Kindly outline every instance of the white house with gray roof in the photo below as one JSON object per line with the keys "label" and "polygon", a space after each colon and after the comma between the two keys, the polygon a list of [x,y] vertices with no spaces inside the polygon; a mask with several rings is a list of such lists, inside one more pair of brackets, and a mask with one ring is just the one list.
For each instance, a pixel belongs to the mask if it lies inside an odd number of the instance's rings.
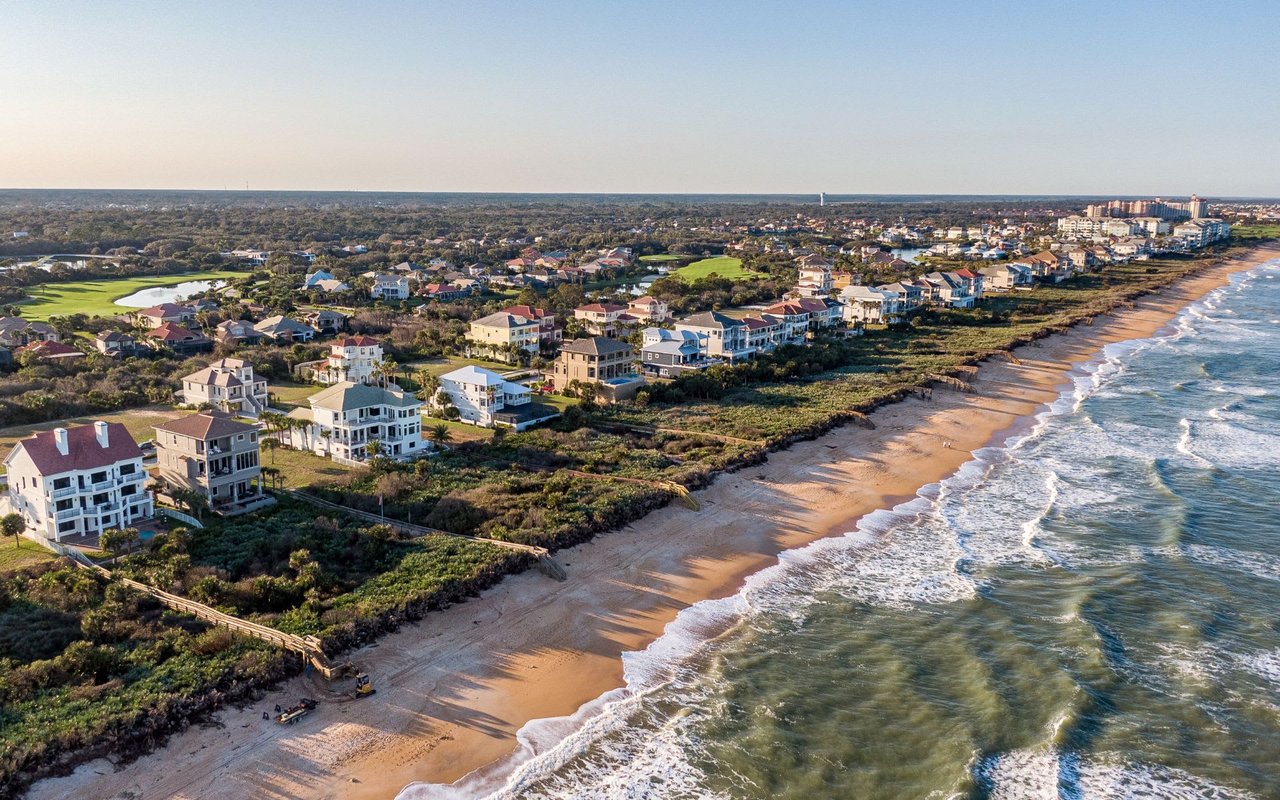
{"label": "white house with gray roof", "polygon": [[394,387],[386,388],[344,381],[308,397],[309,408],[294,409],[287,416],[310,423],[299,429],[283,431],[280,435],[282,442],[294,448],[307,450],[338,461],[359,462],[369,459],[369,441],[379,441],[379,455],[398,460],[410,459],[424,454],[431,449],[421,436],[421,410],[423,403],[411,394]]}

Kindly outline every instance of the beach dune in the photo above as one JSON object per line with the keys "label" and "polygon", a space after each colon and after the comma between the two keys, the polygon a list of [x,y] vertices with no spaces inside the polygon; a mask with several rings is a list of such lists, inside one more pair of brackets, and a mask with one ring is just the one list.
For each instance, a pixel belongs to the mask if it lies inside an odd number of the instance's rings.
{"label": "beach dune", "polygon": [[533,571],[509,578],[474,600],[434,614],[350,656],[376,681],[378,695],[360,702],[325,703],[295,727],[262,721],[262,711],[317,692],[310,679],[300,676],[246,709],[222,711],[217,721],[173,737],[167,747],[119,770],[103,759],[81,766],[73,775],[37,783],[28,796],[39,799],[71,797],[212,800],[239,798],[392,798],[410,782],[450,783],[466,776],[499,773],[517,747],[516,732],[530,720],[564,716],[623,684],[621,653],[645,648],[681,610],[699,601],[734,594],[747,576],[775,562],[780,552],[850,530],[865,513],[896,505],[955,471],[976,449],[1018,433],[1046,403],[1056,399],[1073,371],[1111,342],[1149,337],[1165,326],[1182,307],[1226,282],[1231,274],[1280,255],[1273,246],[1224,263],[1136,303],[1134,308],[1019,349],[1016,363],[993,361],[980,366],[973,395],[938,388],[930,401],[913,398],[873,412],[874,430],[850,426],[770,455],[767,463],[722,476],[697,496],[700,512],[675,503],[623,529],[558,554],[570,577],[559,583]]}

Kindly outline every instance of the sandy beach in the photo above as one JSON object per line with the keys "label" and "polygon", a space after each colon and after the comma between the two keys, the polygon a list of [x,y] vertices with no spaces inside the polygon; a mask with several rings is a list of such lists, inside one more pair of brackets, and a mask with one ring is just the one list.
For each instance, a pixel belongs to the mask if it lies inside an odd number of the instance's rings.
{"label": "sandy beach", "polygon": [[[352,654],[349,659],[372,676],[379,693],[368,700],[339,702],[306,677],[296,678],[248,708],[225,710],[213,721],[171,738],[168,746],[119,770],[103,759],[82,766],[70,776],[40,782],[27,794],[31,799],[62,798],[226,800],[244,798],[389,800],[411,782],[447,783],[505,760],[516,749],[516,732],[529,720],[564,716],[623,683],[621,653],[645,648],[681,610],[698,601],[734,594],[747,576],[776,562],[779,553],[850,529],[859,518],[876,509],[892,507],[952,473],[978,448],[1003,441],[1058,395],[1076,367],[1094,358],[1107,343],[1152,336],[1188,304],[1226,282],[1231,274],[1280,256],[1280,246],[1270,246],[1221,264],[1136,303],[1134,308],[1017,350],[1018,364],[995,360],[982,364],[970,395],[938,387],[931,400],[911,399],[872,413],[873,430],[850,426],[770,455],[767,463],[724,476],[697,494],[699,512],[675,503],[626,528],[556,555],[570,577],[559,583],[534,570],[508,579],[480,597],[429,617]],[[261,718],[277,704],[292,704],[302,695],[323,700],[316,712],[295,726],[280,726]]]}

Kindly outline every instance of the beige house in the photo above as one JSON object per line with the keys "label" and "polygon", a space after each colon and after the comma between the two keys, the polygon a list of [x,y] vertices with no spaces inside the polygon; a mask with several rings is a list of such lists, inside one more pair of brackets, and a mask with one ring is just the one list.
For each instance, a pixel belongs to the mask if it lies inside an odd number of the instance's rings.
{"label": "beige house", "polygon": [[223,515],[245,513],[274,503],[274,499],[263,493],[260,476],[260,450],[257,425],[238,420],[223,412],[205,411],[156,426],[157,476],[168,486],[197,492],[206,497],[212,510]]}
{"label": "beige house", "polygon": [[224,411],[256,416],[267,408],[268,402],[267,382],[255,377],[252,365],[243,360],[234,358],[222,358],[213,362],[207,368],[183,377],[182,399],[185,404],[193,406],[207,404]]}
{"label": "beige house", "polygon": [[598,395],[610,401],[629,399],[644,385],[644,380],[634,369],[635,354],[630,345],[610,337],[598,336],[590,338],[577,339],[563,345],[553,367],[551,375],[556,391],[562,391],[575,381],[585,384],[596,385]]}
{"label": "beige house", "polygon": [[482,351],[500,357],[505,355],[503,348],[508,345],[512,345],[521,350],[533,353],[538,351],[541,334],[539,322],[520,315],[503,312],[498,312],[472,321],[466,339]]}

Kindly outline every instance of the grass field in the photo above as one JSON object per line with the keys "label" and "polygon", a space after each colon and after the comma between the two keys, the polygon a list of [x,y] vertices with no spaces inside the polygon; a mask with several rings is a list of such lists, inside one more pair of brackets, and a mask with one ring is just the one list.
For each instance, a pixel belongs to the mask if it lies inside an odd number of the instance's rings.
{"label": "grass field", "polygon": [[404,367],[410,370],[410,376],[414,377],[418,371],[425,369],[434,375],[441,375],[459,368],[470,365],[488,369],[501,374],[519,369],[519,366],[481,359],[468,358],[459,356],[452,356],[444,358],[426,360],[406,363]]}
{"label": "grass field", "polygon": [[6,537],[0,543],[0,572],[8,571],[49,560],[55,557],[51,551],[40,545],[25,539],[20,539],[16,547],[13,538]]}
{"label": "grass field", "polygon": [[98,420],[122,423],[138,443],[155,437],[153,426],[192,413],[188,411],[176,410],[166,406],[149,406],[140,408],[102,414],[91,417],[81,417],[32,425],[0,428],[0,458],[4,457],[18,440],[28,437],[37,431],[48,430],[58,427],[71,427],[88,424]]}
{"label": "grass field", "polygon": [[23,317],[34,320],[46,320],[52,316],[82,313],[92,316],[110,316],[127,312],[128,308],[115,305],[114,301],[143,289],[175,285],[189,281],[226,279],[244,277],[247,273],[222,270],[149,277],[60,282],[31,287],[32,299],[21,302]]}
{"label": "grass field", "polygon": [[268,391],[273,406],[285,409],[300,407],[308,407],[307,398],[323,390],[324,386],[291,382],[283,382],[268,384]]}
{"label": "grass field", "polygon": [[688,260],[690,256],[675,255],[667,254],[660,254],[656,255],[648,255],[639,257],[639,261],[643,263],[667,263]]}
{"label": "grass field", "polygon": [[292,489],[297,489],[319,482],[349,474],[360,468],[346,466],[310,452],[280,447],[273,449],[263,446],[259,463],[265,467],[273,467],[280,470],[280,477],[285,487]]}
{"label": "grass field", "polygon": [[1274,238],[1280,238],[1280,224],[1260,224],[1258,225],[1239,225],[1233,226],[1231,232],[1233,237],[1241,239]]}
{"label": "grass field", "polygon": [[688,282],[692,282],[706,277],[714,273],[719,277],[734,280],[744,279],[749,280],[764,277],[762,273],[747,270],[743,268],[741,259],[723,256],[698,260],[677,270],[673,274]]}

